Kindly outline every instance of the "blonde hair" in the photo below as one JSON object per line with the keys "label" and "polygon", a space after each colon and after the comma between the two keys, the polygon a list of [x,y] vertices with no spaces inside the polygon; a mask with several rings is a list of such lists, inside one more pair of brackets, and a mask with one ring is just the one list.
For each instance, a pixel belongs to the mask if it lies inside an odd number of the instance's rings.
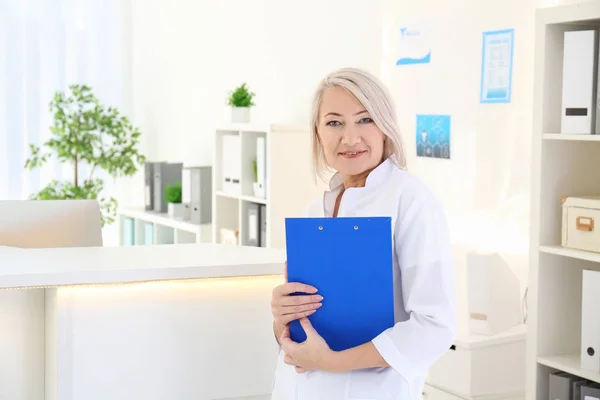
{"label": "blonde hair", "polygon": [[393,161],[402,169],[406,169],[406,159],[396,116],[395,107],[391,96],[387,89],[379,79],[364,70],[353,68],[342,68],[329,73],[320,83],[315,92],[313,99],[311,124],[312,136],[312,154],[313,168],[316,176],[324,180],[331,169],[327,162],[322,145],[318,138],[318,125],[320,108],[324,91],[328,88],[335,87],[342,87],[354,96],[365,108],[374,122],[387,138],[385,142],[383,160],[395,155]]}

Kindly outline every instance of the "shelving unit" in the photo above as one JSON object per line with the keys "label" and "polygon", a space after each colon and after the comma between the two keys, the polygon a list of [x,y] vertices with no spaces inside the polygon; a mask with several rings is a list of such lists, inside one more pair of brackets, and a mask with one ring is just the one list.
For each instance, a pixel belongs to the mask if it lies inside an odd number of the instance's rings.
{"label": "shelving unit", "polygon": [[564,196],[576,196],[597,195],[600,191],[600,135],[561,134],[561,125],[563,36],[566,31],[600,28],[600,1],[595,0],[537,10],[536,21],[536,51],[533,137],[530,260],[528,315],[527,400],[547,400],[549,396],[549,374],[562,371],[600,384],[600,373],[582,369],[580,363],[582,292],[582,273],[584,269],[600,270],[600,254],[563,248],[561,242],[562,209],[560,199]]}
{"label": "shelving unit", "polygon": [[144,245],[167,244],[182,244],[212,242],[212,224],[201,225],[195,224],[190,222],[172,218],[165,214],[147,211],[140,209],[123,209],[119,211],[120,237],[120,245]]}
{"label": "shelving unit", "polygon": [[[215,141],[213,175],[213,240],[220,244],[222,229],[237,233],[237,245],[249,245],[248,235],[249,229],[255,229],[256,222],[249,219],[249,210],[256,205],[265,212],[266,247],[285,248],[285,217],[300,216],[310,201],[321,195],[326,187],[324,183],[314,181],[311,160],[311,135],[308,127],[287,125],[233,124],[216,128]],[[265,158],[265,197],[256,197],[253,190],[254,175],[252,161],[257,156],[256,146],[258,138],[264,138],[266,143]],[[225,176],[232,173],[230,168],[234,168],[240,181],[238,190],[231,190],[224,181]],[[227,148],[231,136],[240,141],[231,148]]]}

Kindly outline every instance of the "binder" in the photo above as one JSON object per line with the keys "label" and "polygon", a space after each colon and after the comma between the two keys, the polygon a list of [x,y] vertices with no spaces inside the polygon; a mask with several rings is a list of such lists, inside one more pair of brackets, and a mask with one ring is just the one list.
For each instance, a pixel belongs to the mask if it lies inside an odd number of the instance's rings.
{"label": "binder", "polygon": [[154,202],[153,204],[155,213],[167,213],[168,207],[165,196],[165,190],[167,186],[174,185],[182,182],[182,177],[183,163],[156,163],[154,170]]}
{"label": "binder", "polygon": [[260,247],[267,247],[267,214],[266,205],[262,204],[260,206]]}
{"label": "binder", "polygon": [[[289,218],[285,219],[288,281],[305,283],[315,287],[323,297],[322,306],[308,318],[315,329],[334,351],[340,351],[369,342],[381,333],[394,325],[393,248],[391,217],[337,217],[335,218]],[[290,338],[296,342],[301,343],[306,339],[306,334],[298,321],[291,321],[290,326]]]}
{"label": "binder", "polygon": [[597,77],[596,65],[598,60],[598,33],[597,29],[577,31],[568,31],[564,33],[563,77],[562,86],[562,105],[561,128],[563,134],[590,134],[595,133]]}
{"label": "binder", "polygon": [[253,246],[257,247],[260,246],[260,218],[259,220],[260,205],[256,203],[248,203],[247,216],[247,222],[245,225],[245,246]]}
{"label": "binder", "polygon": [[262,198],[266,198],[266,186],[265,188],[266,180],[266,138],[261,136],[256,138],[256,146],[257,180],[256,184],[261,188],[260,193],[256,193],[256,195]]}
{"label": "binder", "polygon": [[572,389],[574,381],[576,377],[564,372],[558,372],[550,374],[549,379],[549,398],[556,400],[572,400]]}
{"label": "binder", "polygon": [[581,330],[580,369],[591,371],[598,373],[600,372],[600,313],[597,306],[600,302],[600,272],[598,271],[584,269],[582,272],[582,295]]}
{"label": "binder", "polygon": [[183,169],[183,183],[182,202],[185,208],[185,213],[188,220],[195,224],[207,224],[211,223],[212,217],[212,166],[198,166],[196,167],[188,167]]}

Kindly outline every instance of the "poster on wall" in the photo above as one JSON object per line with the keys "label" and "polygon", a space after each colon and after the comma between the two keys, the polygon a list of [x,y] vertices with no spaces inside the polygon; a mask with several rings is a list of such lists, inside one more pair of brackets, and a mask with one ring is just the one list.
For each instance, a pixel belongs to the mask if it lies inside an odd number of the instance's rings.
{"label": "poster on wall", "polygon": [[429,64],[431,60],[431,49],[427,32],[423,27],[422,24],[414,24],[412,25],[404,25],[399,27],[398,57],[396,63],[397,66],[420,64]]}
{"label": "poster on wall", "polygon": [[450,142],[451,130],[450,132],[451,118],[449,115],[432,115],[418,114],[416,122],[416,142],[417,156],[422,157],[446,159],[450,159]]}
{"label": "poster on wall", "polygon": [[483,32],[482,65],[480,99],[480,103],[510,103],[511,99],[512,79],[512,71],[514,44],[514,29],[508,29],[504,30]]}

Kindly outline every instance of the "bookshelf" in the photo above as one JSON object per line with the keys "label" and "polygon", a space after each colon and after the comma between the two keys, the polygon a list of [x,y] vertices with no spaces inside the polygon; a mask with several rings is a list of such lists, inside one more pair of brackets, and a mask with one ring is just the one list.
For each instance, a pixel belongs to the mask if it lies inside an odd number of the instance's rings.
{"label": "bookshelf", "polygon": [[582,273],[584,269],[600,270],[600,254],[563,248],[561,242],[562,211],[560,200],[562,196],[598,195],[600,191],[600,135],[561,134],[562,75],[563,71],[563,36],[566,31],[600,28],[600,1],[594,0],[541,9],[536,12],[536,31],[532,165],[530,263],[528,309],[527,400],[545,400],[549,398],[549,374],[560,371],[595,382],[600,383],[600,373],[582,369],[580,363],[582,292]]}
{"label": "bookshelf", "polygon": [[[290,125],[232,124],[216,128],[215,133],[215,144],[213,158],[213,214],[212,237],[217,244],[229,240],[223,237],[224,230],[230,235],[237,233],[236,245],[256,245],[250,236],[250,231],[255,232],[257,221],[251,218],[257,207],[260,211],[258,224],[265,237],[261,246],[285,249],[285,217],[300,216],[310,201],[321,195],[326,187],[325,183],[314,181],[311,162],[311,134],[308,127]],[[257,156],[257,145],[264,140],[264,171],[263,175],[264,179],[264,195],[255,193],[253,161]]]}
{"label": "bookshelf", "polygon": [[212,228],[211,224],[199,225],[190,222],[172,218],[165,214],[150,211],[146,211],[142,208],[128,208],[119,210],[119,219],[120,245],[146,245],[167,244],[212,243]]}

